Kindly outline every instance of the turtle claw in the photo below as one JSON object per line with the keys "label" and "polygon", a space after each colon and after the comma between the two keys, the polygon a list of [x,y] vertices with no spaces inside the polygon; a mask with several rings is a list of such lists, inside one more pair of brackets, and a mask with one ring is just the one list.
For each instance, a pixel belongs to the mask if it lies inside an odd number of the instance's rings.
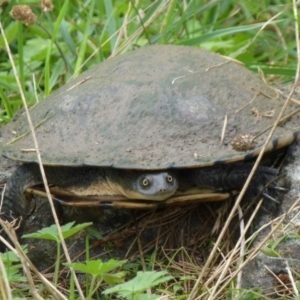
{"label": "turtle claw", "polygon": [[[274,184],[274,180],[270,182],[269,183],[265,188],[264,190],[271,190],[275,191],[282,192],[284,193],[289,191],[289,189]],[[271,200],[273,202],[278,203],[276,204],[280,203],[280,202],[271,196],[267,193],[266,192],[262,192],[261,194],[265,200],[266,199]]]}
{"label": "turtle claw", "polygon": [[262,193],[263,198],[266,199],[270,200],[276,203],[278,203],[280,202],[268,194],[266,193]]}
{"label": "turtle claw", "polygon": [[272,189],[278,191],[284,192],[288,192],[290,190],[288,189],[283,187],[277,186],[271,186],[269,187],[268,188],[268,189]]}

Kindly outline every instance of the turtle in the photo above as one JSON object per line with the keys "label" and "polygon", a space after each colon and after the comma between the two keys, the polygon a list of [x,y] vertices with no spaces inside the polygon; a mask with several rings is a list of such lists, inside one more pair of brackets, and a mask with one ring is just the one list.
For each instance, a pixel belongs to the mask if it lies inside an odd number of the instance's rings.
{"label": "turtle", "polygon": [[[222,200],[233,192],[238,193],[242,188],[253,166],[253,162],[260,152],[265,139],[276,119],[285,99],[255,74],[238,61],[195,47],[172,45],[152,45],[113,57],[87,70],[30,109],[30,115],[34,126],[43,164],[49,184],[64,204],[77,205],[75,199],[83,199],[80,204],[112,206],[116,203],[127,203],[129,207],[155,207],[170,203],[176,204],[183,197],[204,201],[212,198]],[[22,114],[3,128],[1,152],[5,158],[21,163],[7,182],[2,210],[5,219],[27,215],[31,201],[30,189],[43,183],[26,115]],[[265,157],[300,140],[299,115],[289,115],[298,108],[291,102],[265,151]],[[279,173],[272,165],[260,165],[248,188],[248,194],[255,195],[262,193],[266,184]]]}

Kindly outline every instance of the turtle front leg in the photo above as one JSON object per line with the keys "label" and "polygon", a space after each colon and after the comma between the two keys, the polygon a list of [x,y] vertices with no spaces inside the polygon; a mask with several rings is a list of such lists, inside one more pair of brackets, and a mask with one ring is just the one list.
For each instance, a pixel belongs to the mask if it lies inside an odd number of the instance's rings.
{"label": "turtle front leg", "polygon": [[6,220],[10,221],[14,218],[20,217],[20,216],[24,217],[28,214],[30,206],[31,198],[30,196],[25,194],[25,191],[28,187],[43,183],[40,173],[39,166],[36,164],[25,164],[18,167],[11,176],[7,182],[6,188],[4,196],[3,201],[1,212],[1,217]]}
{"label": "turtle front leg", "polygon": [[[179,187],[179,189],[186,189],[191,187],[208,188],[214,191],[218,192],[235,190],[240,191],[243,187],[254,165],[246,163],[239,164],[214,166],[196,169],[185,170],[182,174],[183,178],[178,181],[183,183]],[[277,176],[278,172],[276,169],[264,166],[259,166],[254,175],[247,190],[247,195],[256,196],[260,194],[268,183]]]}

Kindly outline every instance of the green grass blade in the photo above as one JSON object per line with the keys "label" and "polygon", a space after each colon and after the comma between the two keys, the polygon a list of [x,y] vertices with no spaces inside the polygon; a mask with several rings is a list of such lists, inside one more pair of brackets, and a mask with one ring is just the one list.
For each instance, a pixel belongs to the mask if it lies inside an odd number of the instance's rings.
{"label": "green grass blade", "polygon": [[85,29],[82,41],[81,40],[79,52],[75,67],[74,76],[75,77],[79,75],[84,59],[84,57],[86,50],[87,46],[87,42],[89,38],[90,33],[90,29],[91,23],[93,19],[92,20],[93,13],[94,15],[95,0],[92,0],[89,6],[89,15],[88,13]]}
{"label": "green grass blade", "polygon": [[50,46],[48,49],[45,65],[44,74],[44,79],[45,77],[44,84],[45,88],[44,90],[45,96],[49,95],[51,91],[50,77],[51,67],[51,56],[53,45],[61,26],[61,24],[67,12],[68,7],[69,3],[69,0],[65,0],[61,10],[60,11],[57,19],[55,23],[54,24]]}

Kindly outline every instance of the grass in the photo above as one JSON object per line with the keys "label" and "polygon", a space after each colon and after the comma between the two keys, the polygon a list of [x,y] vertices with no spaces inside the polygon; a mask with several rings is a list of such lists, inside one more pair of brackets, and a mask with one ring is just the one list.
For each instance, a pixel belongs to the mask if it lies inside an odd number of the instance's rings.
{"label": "grass", "polygon": [[[36,16],[35,24],[25,25],[19,21],[14,21],[10,15],[15,1],[0,2],[1,22],[11,49],[14,63],[17,67],[21,86],[24,92],[26,101],[29,106],[41,100],[70,79],[93,65],[113,56],[151,44],[172,44],[197,46],[240,60],[250,69],[257,72],[261,69],[270,83],[279,84],[291,81],[295,78],[298,63],[297,52],[297,41],[295,37],[295,27],[292,3],[282,4],[282,1],[239,1],[201,1],[197,0],[183,1],[167,0],[114,1],[110,0],[100,1],[53,1],[53,10],[46,12],[41,9],[40,1],[18,1],[18,4],[29,4]],[[227,243],[223,237],[223,247],[227,250],[214,257],[224,257],[218,263],[208,265],[204,268],[196,262],[184,248],[164,253],[164,261],[155,256],[149,258],[152,265],[163,270],[169,269],[176,279],[170,286],[167,280],[160,287],[161,294],[192,299],[196,297],[194,293],[201,288],[202,297],[213,299],[228,299],[241,293],[236,282],[240,269],[234,267],[237,262],[241,267],[246,263],[239,260],[240,246],[233,247]],[[9,121],[18,110],[23,106],[20,95],[20,89],[15,80],[2,36],[0,36],[0,93],[1,101],[0,120],[2,124]],[[212,249],[215,241],[206,234],[202,240],[198,240],[203,249]],[[251,291],[242,299],[256,299],[262,296],[260,292],[255,293]],[[196,284],[198,277],[200,271],[206,282],[200,285]],[[249,250],[247,261],[258,252],[258,248]],[[181,265],[174,259],[179,256],[184,258],[185,263]],[[38,298],[32,289],[26,296]],[[77,297],[77,292],[73,281],[73,297]],[[245,239],[241,239],[241,245],[245,244]],[[90,286],[90,297],[94,288]],[[144,260],[140,265],[148,265]],[[220,276],[223,270],[227,272]]]}

